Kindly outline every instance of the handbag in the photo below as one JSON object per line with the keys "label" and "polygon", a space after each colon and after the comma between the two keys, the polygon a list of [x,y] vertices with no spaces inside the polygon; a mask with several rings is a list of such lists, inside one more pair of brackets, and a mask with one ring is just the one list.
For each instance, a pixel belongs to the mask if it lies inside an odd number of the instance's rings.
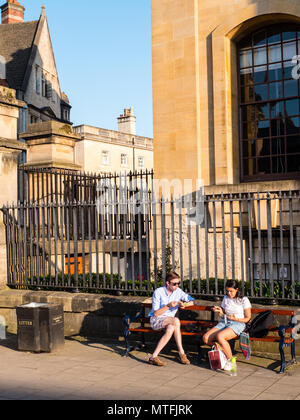
{"label": "handbag", "polygon": [[210,364],[210,366],[212,370],[223,369],[226,363],[227,359],[224,353],[219,349],[218,350],[216,346],[213,346],[211,351],[208,352],[208,356]]}
{"label": "handbag", "polygon": [[240,347],[243,354],[247,361],[248,360],[250,359],[251,352],[250,337],[248,333],[244,332],[242,332],[240,336]]}

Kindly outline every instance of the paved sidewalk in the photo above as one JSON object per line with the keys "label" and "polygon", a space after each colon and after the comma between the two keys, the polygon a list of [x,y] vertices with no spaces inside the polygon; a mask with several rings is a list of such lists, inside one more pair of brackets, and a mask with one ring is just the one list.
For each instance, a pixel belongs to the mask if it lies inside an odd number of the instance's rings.
{"label": "paved sidewalk", "polygon": [[[66,339],[65,347],[57,352],[49,354],[35,354],[18,352],[16,348],[16,336],[0,342],[0,400],[7,400],[107,400],[166,400],[170,401],[183,400],[243,400],[250,399],[277,400],[300,399],[300,364],[293,366],[283,375],[278,375],[279,365],[278,360],[252,356],[248,363],[239,352],[238,357],[238,377],[230,377],[227,373],[211,371],[206,364],[200,367],[195,364],[196,353],[188,352],[192,360],[191,366],[180,365],[176,360],[176,353],[171,346],[161,357],[169,363],[164,367],[155,367],[147,363],[148,355],[147,351],[135,351],[130,358],[124,358],[124,343],[92,340],[87,340],[82,338]],[[165,385],[172,381],[172,386]]]}

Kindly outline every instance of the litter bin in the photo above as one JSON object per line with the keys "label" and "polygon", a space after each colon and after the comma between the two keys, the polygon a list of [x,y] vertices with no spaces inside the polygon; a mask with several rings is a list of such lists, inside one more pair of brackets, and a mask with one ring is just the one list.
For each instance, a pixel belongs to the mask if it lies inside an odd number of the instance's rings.
{"label": "litter bin", "polygon": [[18,350],[22,351],[37,352],[35,353],[47,352],[49,353],[58,349],[64,345],[64,314],[62,305],[37,303],[25,304],[16,308],[17,315],[18,335]]}

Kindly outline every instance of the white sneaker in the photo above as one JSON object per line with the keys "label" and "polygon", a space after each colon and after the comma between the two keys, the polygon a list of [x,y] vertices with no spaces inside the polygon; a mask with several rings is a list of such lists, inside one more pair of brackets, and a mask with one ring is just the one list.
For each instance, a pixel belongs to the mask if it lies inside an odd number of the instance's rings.
{"label": "white sneaker", "polygon": [[232,369],[232,364],[230,360],[227,360],[223,369],[225,371],[231,371]]}

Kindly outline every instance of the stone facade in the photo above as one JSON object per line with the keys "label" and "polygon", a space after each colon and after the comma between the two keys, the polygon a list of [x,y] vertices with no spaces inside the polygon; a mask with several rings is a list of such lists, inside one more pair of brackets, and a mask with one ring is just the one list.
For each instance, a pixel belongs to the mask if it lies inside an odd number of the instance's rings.
{"label": "stone facade", "polygon": [[[247,33],[258,27],[273,23],[300,22],[300,4],[292,0],[283,1],[273,0],[229,0],[225,2],[214,0],[207,2],[203,0],[152,0],[153,85],[154,97],[154,118],[155,174],[158,179],[202,179],[205,186],[240,185],[239,132],[238,110],[237,59],[236,42]],[[273,184],[273,188],[280,188],[281,182]],[[256,183],[256,190],[260,190],[260,183]]]}
{"label": "stone facade", "polygon": [[149,170],[153,170],[153,139],[133,134],[99,128],[85,125],[74,127],[75,133],[81,136],[82,141],[76,143],[76,155],[77,163],[81,165],[83,171],[90,172],[114,173],[134,171]]}
{"label": "stone facade", "polygon": [[[17,141],[17,125],[19,110],[25,103],[16,99],[15,91],[0,86],[0,130],[1,134],[0,141],[0,208],[8,202],[17,202],[17,170],[18,156],[20,152],[26,149],[26,145]],[[3,215],[1,212],[0,217],[0,264],[1,268],[0,273],[0,288],[4,287],[7,281],[6,262],[6,245],[5,228],[3,222]]]}

